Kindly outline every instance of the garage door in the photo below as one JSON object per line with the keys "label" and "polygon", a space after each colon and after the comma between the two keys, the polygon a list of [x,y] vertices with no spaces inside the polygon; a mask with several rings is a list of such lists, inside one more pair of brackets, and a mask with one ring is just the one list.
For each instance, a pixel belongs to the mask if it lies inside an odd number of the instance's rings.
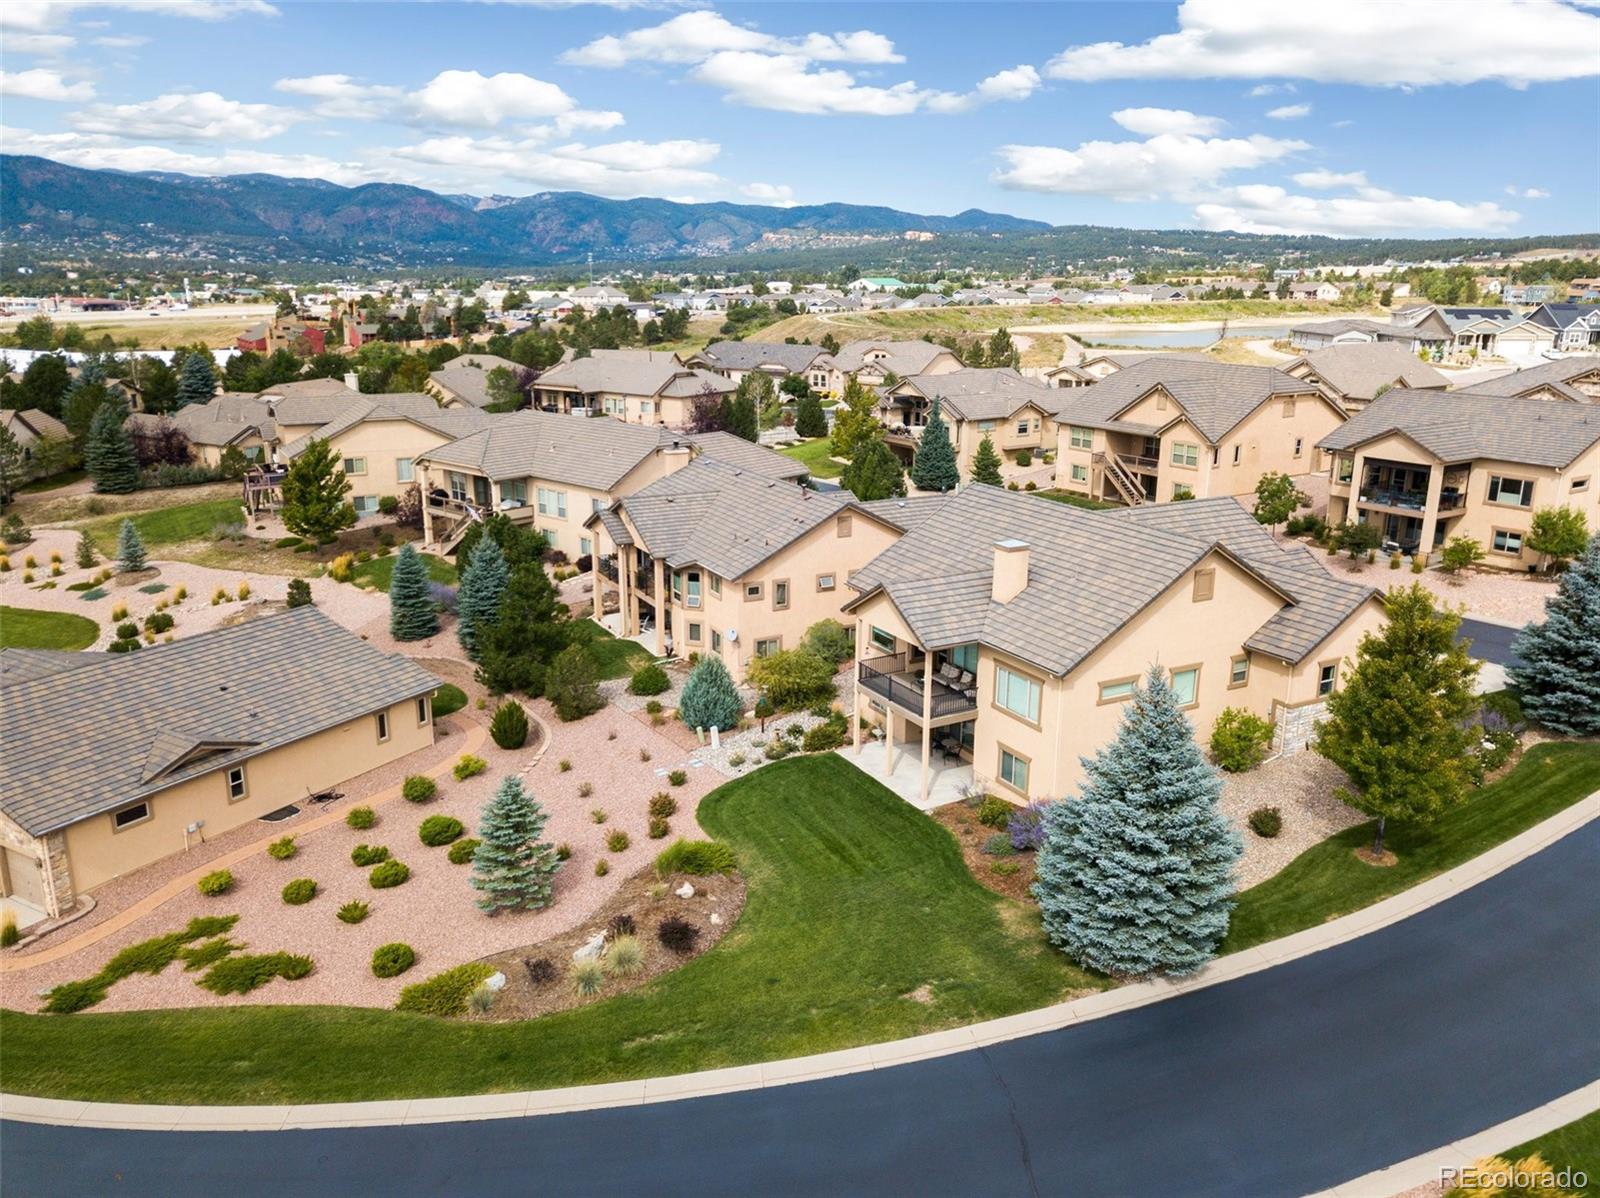
{"label": "garage door", "polygon": [[46,909],[45,892],[39,863],[30,857],[8,848],[4,850],[6,870],[7,894],[42,910]]}

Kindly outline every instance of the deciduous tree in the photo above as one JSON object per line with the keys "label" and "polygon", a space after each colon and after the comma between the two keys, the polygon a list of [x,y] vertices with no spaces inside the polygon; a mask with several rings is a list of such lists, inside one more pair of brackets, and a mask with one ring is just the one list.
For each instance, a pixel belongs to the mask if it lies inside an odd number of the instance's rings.
{"label": "deciduous tree", "polygon": [[1269,525],[1275,538],[1278,525],[1287,522],[1297,509],[1309,502],[1307,496],[1298,490],[1293,481],[1287,474],[1269,471],[1262,476],[1255,489],[1256,500],[1253,510],[1254,517],[1259,523]]}

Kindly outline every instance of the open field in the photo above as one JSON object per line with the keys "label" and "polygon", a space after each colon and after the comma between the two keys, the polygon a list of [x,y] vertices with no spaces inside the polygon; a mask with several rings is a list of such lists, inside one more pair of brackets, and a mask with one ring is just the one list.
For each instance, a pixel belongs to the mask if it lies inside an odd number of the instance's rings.
{"label": "open field", "polygon": [[[72,325],[92,339],[108,334],[120,346],[151,349],[165,348],[202,341],[213,347],[232,346],[239,332],[252,323],[271,317],[276,310],[273,304],[240,304],[197,307],[186,312],[161,312],[156,315],[142,309],[118,313],[96,312],[83,313],[66,311],[45,313],[55,325]],[[25,314],[0,320],[0,332],[9,331],[14,325],[37,314]]]}

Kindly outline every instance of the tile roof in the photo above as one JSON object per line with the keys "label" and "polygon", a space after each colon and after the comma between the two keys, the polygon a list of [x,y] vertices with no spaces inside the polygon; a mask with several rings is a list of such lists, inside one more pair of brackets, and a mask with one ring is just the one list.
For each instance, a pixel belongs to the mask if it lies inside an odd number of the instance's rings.
{"label": "tile roof", "polygon": [[807,370],[818,357],[828,357],[827,351],[815,345],[737,341],[719,341],[709,345],[694,358],[724,369],[753,370],[768,365],[778,365],[791,374]]}
{"label": "tile roof", "polygon": [[902,376],[906,376],[923,373],[939,357],[950,352],[945,347],[921,340],[858,340],[846,343],[834,357],[837,369],[845,373],[853,373],[868,365],[866,355],[873,351],[882,351],[886,356],[881,363],[872,363]]}
{"label": "tile roof", "polygon": [[492,370],[504,367],[514,372],[522,369],[517,363],[494,355],[472,354],[453,359],[429,375],[430,380],[463,402],[474,407],[481,408],[491,402],[488,392],[488,375]]}
{"label": "tile roof", "polygon": [[1600,357],[1585,355],[1551,361],[1470,384],[1461,390],[1465,393],[1510,397],[1522,396],[1541,387],[1554,391],[1571,401],[1581,403],[1600,403],[1600,396],[1589,394],[1570,384],[1572,380],[1587,375],[1600,376]]}
{"label": "tile roof", "polygon": [[1393,432],[1401,432],[1443,462],[1461,462],[1484,458],[1557,468],[1567,466],[1600,439],[1600,407],[1461,392],[1391,390],[1319,442],[1319,448],[1348,451]]}
{"label": "tile roof", "polygon": [[[9,669],[14,649],[0,652],[7,679],[6,703],[0,713],[0,809],[32,835],[41,835],[115,808],[186,779],[214,771],[435,689],[439,680],[407,658],[382,652],[311,607],[303,607],[124,655],[84,654],[87,663],[71,670],[70,685],[62,686],[54,672],[14,680]],[[221,752],[185,763],[183,758],[220,746]]]}
{"label": "tile roof", "polygon": [[675,433],[667,429],[661,429],[662,444],[685,443],[693,445],[698,452],[741,470],[777,479],[798,480],[810,473],[804,464],[764,446],[747,441],[733,434],[723,431],[695,434]]}
{"label": "tile roof", "polygon": [[57,418],[39,409],[10,409],[0,411],[0,425],[14,432],[18,424],[32,431],[36,436],[57,439],[64,439],[71,436],[69,428]]}
{"label": "tile roof", "polygon": [[563,361],[542,374],[537,385],[541,388],[573,391],[581,394],[610,393],[651,397],[663,394],[690,396],[707,387],[720,393],[732,391],[735,385],[725,378],[707,371],[685,367],[674,354],[656,351],[630,350],[594,350],[590,356]]}
{"label": "tile roof", "polygon": [[495,480],[534,477],[608,492],[635,467],[661,447],[663,434],[657,426],[627,423],[608,417],[523,410],[498,416],[480,414],[492,423],[451,443],[418,456],[418,460],[440,465],[466,468]]}
{"label": "tile roof", "polygon": [[1085,388],[1058,389],[1051,393],[1059,420],[1087,425],[1115,420],[1158,385],[1169,393],[1198,431],[1213,445],[1221,443],[1228,432],[1275,394],[1322,394],[1315,384],[1294,378],[1273,367],[1229,364],[1188,355],[1163,355],[1137,361]]}
{"label": "tile roof", "polygon": [[[303,452],[312,440],[334,438],[362,424],[407,421],[447,438],[456,439],[483,428],[495,419],[495,415],[472,408],[444,410],[430,396],[403,394],[399,395],[374,395],[368,400],[348,406],[330,422],[282,447],[281,456],[291,460]],[[412,402],[419,399],[426,404]]]}
{"label": "tile roof", "polygon": [[1010,368],[964,368],[941,374],[924,374],[908,377],[891,389],[898,394],[903,388],[930,400],[939,399],[944,412],[961,419],[972,420],[1004,419],[1029,403],[1049,409],[1058,398],[1050,389]]}
{"label": "tile roof", "polygon": [[1279,367],[1287,372],[1299,362],[1305,362],[1344,397],[1359,400],[1371,400],[1380,386],[1393,385],[1416,389],[1443,388],[1450,382],[1445,376],[1399,344],[1387,341],[1326,346]]}

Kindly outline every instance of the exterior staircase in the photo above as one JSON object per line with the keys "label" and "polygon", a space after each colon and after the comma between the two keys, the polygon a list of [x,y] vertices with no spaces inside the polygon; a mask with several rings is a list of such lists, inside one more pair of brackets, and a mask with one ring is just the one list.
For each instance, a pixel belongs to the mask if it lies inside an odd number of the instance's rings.
{"label": "exterior staircase", "polygon": [[1132,473],[1115,453],[1097,453],[1093,455],[1093,462],[1100,467],[1124,502],[1130,506],[1138,506],[1147,501],[1143,487],[1138,478]]}

